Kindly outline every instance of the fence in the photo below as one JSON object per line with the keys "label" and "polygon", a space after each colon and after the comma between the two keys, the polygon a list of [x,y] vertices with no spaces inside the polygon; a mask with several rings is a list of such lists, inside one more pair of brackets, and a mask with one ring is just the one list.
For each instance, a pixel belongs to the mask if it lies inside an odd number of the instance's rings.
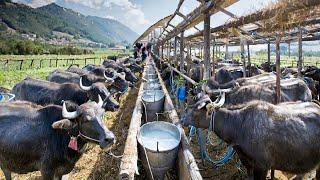
{"label": "fence", "polygon": [[102,63],[104,58],[102,57],[93,57],[91,58],[58,58],[44,59],[40,59],[10,60],[0,60],[0,70],[7,71],[18,70],[39,69],[49,67],[66,67],[72,64],[79,64],[80,66],[84,66],[88,64],[100,64]]}

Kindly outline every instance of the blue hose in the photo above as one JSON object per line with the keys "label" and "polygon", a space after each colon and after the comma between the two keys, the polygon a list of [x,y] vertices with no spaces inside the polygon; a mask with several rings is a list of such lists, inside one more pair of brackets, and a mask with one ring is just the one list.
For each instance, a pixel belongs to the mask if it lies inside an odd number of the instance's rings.
{"label": "blue hose", "polygon": [[213,160],[209,155],[206,148],[206,144],[202,143],[201,129],[200,128],[196,128],[192,126],[190,127],[189,136],[189,140],[197,134],[197,138],[198,144],[200,148],[201,158],[210,162],[216,167],[219,167],[224,165],[230,161],[234,155],[235,154],[235,150],[231,147],[233,146],[228,146],[226,151],[222,157],[223,158],[221,158],[217,160]]}

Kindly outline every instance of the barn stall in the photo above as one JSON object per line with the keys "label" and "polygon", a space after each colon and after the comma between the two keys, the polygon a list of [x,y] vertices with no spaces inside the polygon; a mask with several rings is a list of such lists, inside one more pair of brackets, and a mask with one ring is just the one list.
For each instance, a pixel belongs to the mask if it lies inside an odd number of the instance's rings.
{"label": "barn stall", "polygon": [[[189,70],[195,65],[192,60],[200,60],[203,67],[203,72],[202,76],[204,81],[215,75],[217,61],[221,56],[220,47],[225,46],[225,59],[231,58],[227,47],[234,46],[241,46],[241,61],[243,68],[243,72],[250,71],[246,66],[254,63],[250,57],[250,47],[259,44],[267,44],[268,55],[266,59],[269,64],[271,63],[271,53],[270,44],[276,44],[276,50],[277,98],[280,103],[280,69],[282,61],[280,55],[280,43],[290,44],[298,41],[299,55],[297,62],[288,62],[293,65],[297,64],[298,76],[301,76],[301,71],[308,62],[303,62],[302,42],[319,40],[319,2],[314,0],[292,1],[281,1],[257,12],[242,17],[238,17],[226,8],[238,2],[237,0],[219,1],[199,1],[199,6],[190,13],[185,15],[179,11],[185,0],[180,0],[176,11],[171,15],[161,20],[152,26],[138,38],[136,42],[153,43],[153,50],[152,57],[147,58],[146,65],[154,68],[156,76],[159,80],[164,96],[164,106],[158,118],[176,125],[181,132],[181,140],[177,156],[174,168],[166,174],[166,179],[204,179],[208,178],[219,179],[242,179],[246,177],[245,171],[238,159],[233,153],[226,151],[227,146],[224,142],[216,149],[212,148],[205,149],[197,147],[198,140],[186,136],[187,128],[182,129],[179,120],[182,112],[181,107],[177,105],[175,94],[170,92],[171,88],[161,79],[161,64],[165,62],[169,63],[168,67],[193,86],[200,85],[190,77]],[[115,133],[118,139],[117,143],[109,151],[104,152],[95,147],[88,150],[79,162],[69,178],[74,179],[145,179],[148,173],[141,160],[146,157],[139,150],[140,146],[137,137],[146,118],[142,97],[144,92],[145,82],[141,82],[139,89],[133,89],[121,99],[121,108],[119,112],[108,113],[106,123]],[[210,28],[210,16],[221,12],[231,17],[233,21],[214,28]],[[13,176],[18,179],[38,179],[40,174],[29,174],[24,176]],[[276,172],[276,179],[288,179],[291,175]],[[206,153],[215,160],[213,164],[202,157],[202,153]],[[178,16],[183,20],[174,26],[172,20]],[[193,28],[197,30],[194,34],[186,35],[186,31]],[[218,140],[216,136],[211,134],[210,139],[216,144]],[[199,29],[197,25],[203,21],[203,30]],[[146,77],[148,68],[145,68],[142,77]],[[221,166],[214,163],[223,160]],[[181,71],[186,64],[187,72]],[[153,62],[158,62],[160,66],[156,66]],[[249,28],[245,27],[249,24],[253,26]]]}
{"label": "barn stall", "polygon": [[[319,2],[311,0],[301,1],[279,1],[269,5],[255,12],[240,17],[228,9],[240,1],[199,1],[198,6],[187,14],[181,13],[181,8],[185,2],[180,0],[175,12],[171,15],[159,21],[148,29],[138,38],[136,42],[150,42],[154,45],[153,52],[153,56],[159,64],[160,70],[163,65],[171,70],[171,74],[176,73],[188,83],[192,87],[198,86],[207,81],[211,76],[215,76],[216,70],[216,65],[222,61],[232,61],[235,53],[230,53],[228,49],[232,47],[239,47],[240,49],[238,61],[242,67],[243,76],[252,76],[250,66],[259,63],[266,63],[270,64],[274,63],[275,70],[277,76],[276,85],[277,102],[281,102],[280,95],[281,68],[288,67],[297,69],[296,77],[303,77],[304,70],[310,66],[318,66],[319,62],[316,60],[312,62],[304,60],[302,48],[303,42],[319,41]],[[196,139],[191,139],[190,143],[192,151],[200,168],[201,175],[205,178],[234,179],[243,179],[246,175],[245,171],[240,162],[227,151],[225,151],[226,143],[216,150],[207,143],[208,149],[198,147]],[[256,45],[266,45],[267,55],[264,59],[254,59],[250,53],[250,48],[255,48]],[[210,22],[210,18],[218,13],[226,15],[232,20],[212,28]],[[200,65],[194,61],[199,61],[202,68],[202,78],[201,82],[195,82],[190,76],[190,70],[194,67]],[[280,45],[287,45],[289,60],[285,59],[281,59]],[[276,171],[276,178],[281,179],[288,179],[294,176],[287,173]],[[291,45],[297,43],[298,58],[292,61],[292,52]],[[224,158],[227,158],[223,165],[217,168],[216,163]],[[175,100],[179,97],[173,92],[170,96]],[[272,56],[272,52],[271,45],[274,45],[275,58]],[[166,88],[171,89],[173,83],[171,82]],[[221,48],[225,48],[225,52],[221,52]],[[219,141],[213,135],[212,139]],[[180,107],[176,106],[178,113]],[[204,162],[198,159],[206,159]],[[268,176],[273,176],[273,172]],[[210,157],[205,157],[209,154]]]}

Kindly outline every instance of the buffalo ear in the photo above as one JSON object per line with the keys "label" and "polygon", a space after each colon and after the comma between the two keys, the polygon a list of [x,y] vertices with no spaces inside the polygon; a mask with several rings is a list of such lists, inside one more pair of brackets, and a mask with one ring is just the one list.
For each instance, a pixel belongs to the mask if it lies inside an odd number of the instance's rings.
{"label": "buffalo ear", "polygon": [[53,129],[71,129],[74,125],[75,123],[67,119],[64,119],[60,120],[56,122],[53,123],[52,126]]}
{"label": "buffalo ear", "polygon": [[202,102],[202,103],[198,105],[197,109],[199,110],[203,108],[206,104],[206,102]]}

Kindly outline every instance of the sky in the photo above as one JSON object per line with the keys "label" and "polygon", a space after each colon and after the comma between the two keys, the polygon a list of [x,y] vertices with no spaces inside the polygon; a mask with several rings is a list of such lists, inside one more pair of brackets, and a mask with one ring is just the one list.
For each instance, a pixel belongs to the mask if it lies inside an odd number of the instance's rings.
{"label": "sky", "polygon": [[[139,34],[141,34],[150,26],[162,18],[171,14],[175,11],[179,0],[13,0],[13,1],[26,4],[33,7],[40,7],[52,3],[56,3],[61,6],[72,9],[86,15],[92,15],[107,18],[115,19],[126,25]],[[247,14],[252,12],[275,0],[241,0],[227,9],[233,12],[239,16]],[[181,13],[186,14],[190,12],[200,4],[195,0],[185,0],[181,8]],[[221,13],[211,16],[211,26],[214,27],[224,23],[231,18]],[[175,18],[172,24],[176,24],[182,20],[180,18]],[[202,29],[203,24],[199,24],[197,28]],[[187,32],[190,34],[196,31],[194,29]]]}

